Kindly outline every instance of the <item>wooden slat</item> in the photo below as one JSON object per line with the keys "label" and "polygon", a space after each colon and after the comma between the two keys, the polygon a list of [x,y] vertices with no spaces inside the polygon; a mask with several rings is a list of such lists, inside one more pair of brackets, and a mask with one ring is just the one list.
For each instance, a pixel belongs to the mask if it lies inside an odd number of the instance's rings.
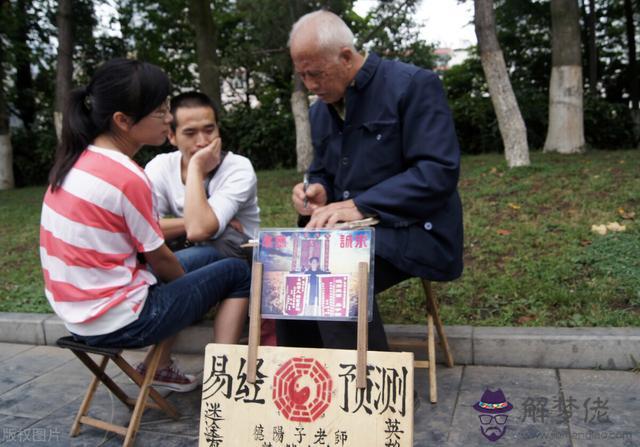
{"label": "wooden slat", "polygon": [[435,352],[434,327],[432,315],[428,315],[427,319],[428,327],[428,356],[430,365],[429,370],[429,375],[430,397],[431,403],[437,403],[436,369]]}
{"label": "wooden slat", "polygon": [[429,368],[430,364],[431,363],[427,360],[415,360],[414,363],[414,367],[422,369]]}
{"label": "wooden slat", "polygon": [[83,424],[88,425],[108,431],[117,433],[121,435],[126,436],[128,428],[120,426],[107,422],[100,420],[87,416],[82,416],[79,421]]}
{"label": "wooden slat", "polygon": [[247,382],[254,384],[256,380],[257,370],[257,353],[260,340],[261,306],[261,296],[263,269],[263,264],[259,262],[254,262],[252,268],[252,279],[250,297],[250,318],[247,367]]}
{"label": "wooden slat", "polygon": [[368,264],[365,262],[360,262],[358,266],[358,309],[357,332],[357,359],[356,382],[356,387],[362,389],[366,387],[367,356],[368,344],[368,279],[369,274],[368,269]]}

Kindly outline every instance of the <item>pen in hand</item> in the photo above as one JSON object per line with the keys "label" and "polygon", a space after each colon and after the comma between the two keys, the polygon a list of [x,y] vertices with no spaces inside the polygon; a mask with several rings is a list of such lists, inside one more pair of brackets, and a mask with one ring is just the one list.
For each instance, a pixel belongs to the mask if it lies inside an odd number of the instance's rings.
{"label": "pen in hand", "polygon": [[305,196],[303,202],[303,207],[306,209],[308,206],[308,200],[306,196],[306,192],[309,185],[309,180],[308,175],[306,172],[303,177],[303,191],[305,194]]}

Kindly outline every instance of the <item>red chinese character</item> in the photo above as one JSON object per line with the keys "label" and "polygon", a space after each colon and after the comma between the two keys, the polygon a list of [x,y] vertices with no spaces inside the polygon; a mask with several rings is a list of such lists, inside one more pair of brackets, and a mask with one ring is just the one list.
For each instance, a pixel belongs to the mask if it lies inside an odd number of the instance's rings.
{"label": "red chinese character", "polygon": [[286,238],[283,236],[276,236],[275,239],[276,248],[281,249],[286,247]]}
{"label": "red chinese character", "polygon": [[266,248],[272,248],[273,246],[273,240],[272,236],[268,235],[264,235],[262,245]]}
{"label": "red chinese character", "polygon": [[356,234],[355,237],[355,247],[358,248],[366,248],[367,244],[366,235],[362,234]]}
{"label": "red chinese character", "polygon": [[348,248],[352,248],[353,244],[352,236],[350,235],[346,235],[345,240],[345,247]]}

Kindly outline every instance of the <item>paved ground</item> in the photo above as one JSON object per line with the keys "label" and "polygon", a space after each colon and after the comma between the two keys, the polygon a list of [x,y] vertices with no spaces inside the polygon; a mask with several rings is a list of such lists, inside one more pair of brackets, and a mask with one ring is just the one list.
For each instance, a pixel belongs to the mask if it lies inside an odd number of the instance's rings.
{"label": "paved ground", "polygon": [[[543,369],[479,366],[461,366],[450,369],[442,366],[438,370],[439,404],[428,404],[426,373],[420,369],[415,376],[418,395],[415,416],[415,446],[580,446],[640,446],[640,375],[631,372],[615,371],[563,369]],[[0,343],[0,446],[44,445],[49,446],[118,446],[123,438],[84,426],[79,437],[69,439],[68,432],[90,378],[90,374],[69,351],[53,347]],[[196,392],[184,394],[173,394],[168,397],[178,408],[182,415],[179,422],[164,418],[159,412],[150,411],[145,415],[136,442],[136,446],[197,446],[200,393]],[[472,407],[481,397],[486,388],[501,388],[514,407],[509,413],[504,436],[495,442],[490,442],[481,435],[478,414]],[[129,411],[101,387],[97,394],[91,415],[118,423],[128,421]],[[185,370],[195,372],[202,368],[202,356],[182,355],[178,357]],[[121,375],[115,380],[126,389],[133,389],[127,378]],[[126,354],[130,360],[142,356],[138,351]]]}

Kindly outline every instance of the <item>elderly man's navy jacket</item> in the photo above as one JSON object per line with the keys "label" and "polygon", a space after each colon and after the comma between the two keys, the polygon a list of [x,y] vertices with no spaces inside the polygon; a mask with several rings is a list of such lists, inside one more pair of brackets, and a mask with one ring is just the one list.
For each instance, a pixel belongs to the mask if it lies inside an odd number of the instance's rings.
{"label": "elderly man's navy jacket", "polygon": [[457,188],[459,174],[460,152],[451,114],[440,80],[434,73],[411,65],[382,59],[371,52],[346,93],[346,113],[344,123],[333,107],[318,100],[310,109],[314,159],[309,169],[310,181],[323,184],[330,202],[353,199],[358,209],[366,215],[375,215],[381,220],[376,229],[376,254],[409,274],[433,280],[450,280],[459,277],[462,271],[462,251],[463,239],[462,210]]}

